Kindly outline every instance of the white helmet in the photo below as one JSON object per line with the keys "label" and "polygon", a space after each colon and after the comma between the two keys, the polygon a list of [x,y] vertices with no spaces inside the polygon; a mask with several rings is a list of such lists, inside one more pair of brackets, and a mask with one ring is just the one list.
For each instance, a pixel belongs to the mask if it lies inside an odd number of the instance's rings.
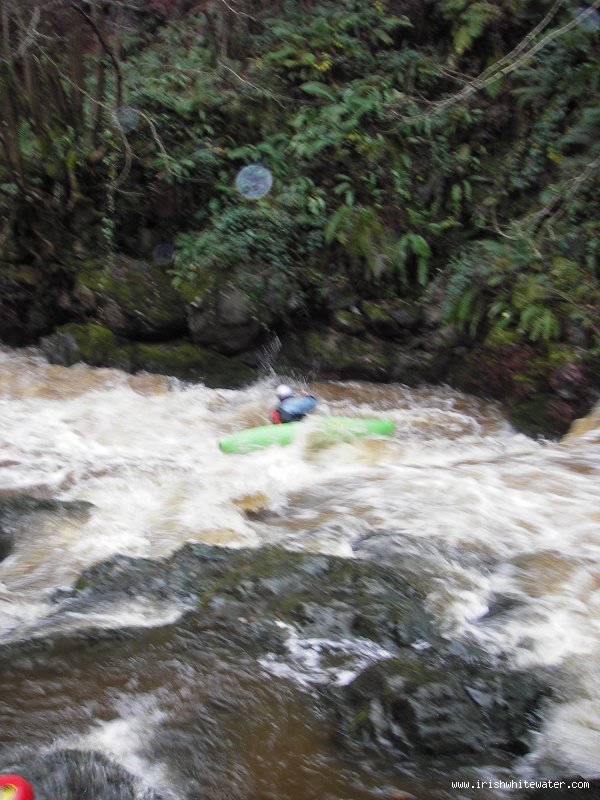
{"label": "white helmet", "polygon": [[290,386],[282,384],[276,388],[275,393],[279,400],[283,401],[288,398],[293,396],[294,392]]}

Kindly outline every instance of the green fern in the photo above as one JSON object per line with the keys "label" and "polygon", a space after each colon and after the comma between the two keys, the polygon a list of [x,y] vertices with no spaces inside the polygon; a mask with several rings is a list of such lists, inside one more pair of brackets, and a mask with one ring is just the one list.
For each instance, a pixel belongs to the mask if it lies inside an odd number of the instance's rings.
{"label": "green fern", "polygon": [[559,338],[561,331],[561,327],[559,322],[552,310],[544,306],[538,305],[528,305],[521,313],[517,329],[517,333],[526,335],[531,341],[542,341],[547,342],[553,339]]}
{"label": "green fern", "polygon": [[416,274],[418,286],[427,286],[431,253],[430,246],[421,235],[410,232],[401,237],[390,249],[390,262],[399,275],[402,285],[407,286],[410,281],[408,268],[411,260],[416,258]]}
{"label": "green fern", "polygon": [[500,18],[503,12],[497,6],[487,2],[468,2],[468,0],[443,0],[441,4],[443,15],[453,23],[453,44],[456,55],[460,56],[467,51],[482,34],[490,23]]}

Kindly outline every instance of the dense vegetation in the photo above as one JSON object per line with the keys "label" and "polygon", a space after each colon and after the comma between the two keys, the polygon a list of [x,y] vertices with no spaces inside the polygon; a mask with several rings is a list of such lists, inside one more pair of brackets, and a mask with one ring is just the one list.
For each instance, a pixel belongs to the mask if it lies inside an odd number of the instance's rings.
{"label": "dense vegetation", "polygon": [[[523,343],[544,360],[571,364],[574,348],[584,348],[587,358],[600,356],[600,140],[597,134],[600,117],[599,5],[547,0],[348,0],[178,3],[165,0],[148,3],[60,3],[40,13],[34,0],[18,12],[4,0],[1,80],[4,160],[1,168],[4,264],[31,261],[56,276],[75,275],[86,257],[119,253],[134,256],[165,252],[175,287],[186,300],[228,281],[242,288],[262,326],[276,329],[328,316],[332,295],[351,292],[359,298],[441,304],[444,316],[465,338],[494,347]],[[273,176],[273,189],[260,200],[246,200],[234,187],[237,171],[251,163],[265,164]]]}

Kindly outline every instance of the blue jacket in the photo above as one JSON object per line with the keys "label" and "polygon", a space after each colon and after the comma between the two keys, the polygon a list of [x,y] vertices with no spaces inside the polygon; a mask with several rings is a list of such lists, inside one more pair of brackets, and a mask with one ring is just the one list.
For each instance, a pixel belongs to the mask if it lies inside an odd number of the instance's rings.
{"label": "blue jacket", "polygon": [[311,395],[303,395],[299,396],[294,396],[287,398],[280,403],[276,410],[280,422],[285,423],[300,420],[317,405],[317,401],[315,397]]}

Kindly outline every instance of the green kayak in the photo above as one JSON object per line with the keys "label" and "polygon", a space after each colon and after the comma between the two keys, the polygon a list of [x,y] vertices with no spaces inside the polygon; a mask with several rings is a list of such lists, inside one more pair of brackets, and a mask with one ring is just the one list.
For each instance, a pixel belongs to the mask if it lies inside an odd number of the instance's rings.
{"label": "green kayak", "polygon": [[[292,442],[302,422],[293,422],[279,425],[267,425],[239,431],[219,441],[219,447],[223,453],[243,454],[275,445],[285,446]],[[320,417],[313,419],[315,424],[311,431],[318,435],[333,440],[344,440],[355,437],[361,437],[372,435],[389,436],[394,432],[395,424],[389,420],[369,418]]]}

